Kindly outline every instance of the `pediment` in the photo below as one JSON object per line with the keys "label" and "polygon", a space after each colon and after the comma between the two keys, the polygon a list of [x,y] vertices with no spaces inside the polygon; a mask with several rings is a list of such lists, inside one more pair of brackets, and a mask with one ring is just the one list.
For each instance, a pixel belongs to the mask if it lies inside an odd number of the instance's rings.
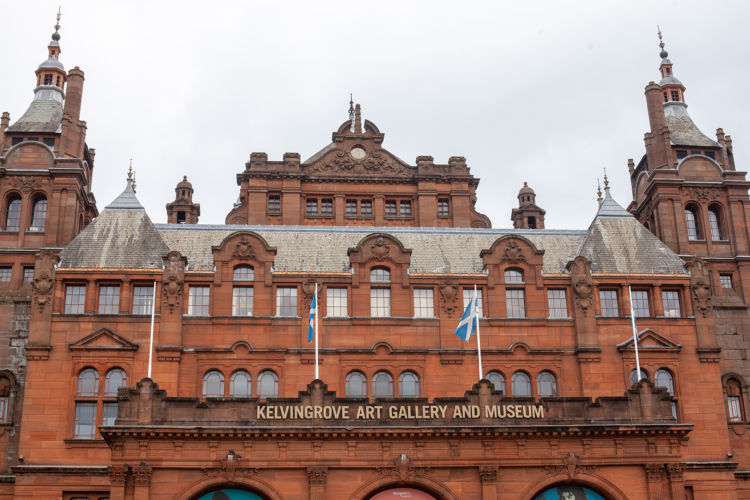
{"label": "pediment", "polygon": [[127,351],[134,351],[138,349],[138,344],[132,342],[128,340],[107,328],[102,328],[70,344],[69,347],[72,350],[82,350],[99,351],[104,350]]}
{"label": "pediment", "polygon": [[359,141],[352,144],[348,141],[332,144],[328,151],[308,163],[302,165],[303,172],[308,175],[321,175],[339,177],[410,177],[416,174],[418,168],[410,166],[393,154],[371,141]]}
{"label": "pediment", "polygon": [[[638,349],[652,351],[656,350],[665,351],[680,351],[683,347],[650,329],[645,329],[638,333]],[[617,345],[619,351],[634,350],[634,345],[633,338],[631,337]]]}

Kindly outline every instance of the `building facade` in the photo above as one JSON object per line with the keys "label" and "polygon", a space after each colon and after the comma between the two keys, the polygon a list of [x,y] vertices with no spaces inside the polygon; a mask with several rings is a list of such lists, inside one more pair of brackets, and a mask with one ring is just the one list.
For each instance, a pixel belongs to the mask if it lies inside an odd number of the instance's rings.
{"label": "building facade", "polygon": [[[701,134],[686,112],[683,86],[674,76],[666,52],[662,52],[662,81],[645,88],[651,127],[643,160],[631,166],[634,200],[627,211],[613,199],[606,184],[590,227],[582,230],[547,230],[533,190],[524,183],[510,229],[493,229],[488,218],[474,210],[478,182],[460,156],[443,165],[421,155],[412,166],[383,148],[384,134],[354,106],[330,143],[303,163],[295,152],[276,162],[256,152],[238,176],[239,198],[223,225],[198,225],[200,207],[192,201],[193,187],[184,177],[167,207],[168,224],[153,223],[138,200],[131,175],[122,193],[99,213],[90,190],[94,151],[85,145],[85,123],[79,120],[83,71],[62,68],[57,27],[46,60],[38,69],[34,102],[16,123],[3,114],[0,157],[0,331],[10,347],[0,351],[1,498],[101,499],[523,499],[750,499],[746,413],[745,268],[750,242],[745,174],[735,170],[729,138],[720,133],[715,142]],[[478,329],[467,343],[454,334],[458,323],[473,311]],[[308,325],[318,323],[312,343]],[[632,324],[639,332],[636,352]],[[309,318],[314,301],[318,318]]]}

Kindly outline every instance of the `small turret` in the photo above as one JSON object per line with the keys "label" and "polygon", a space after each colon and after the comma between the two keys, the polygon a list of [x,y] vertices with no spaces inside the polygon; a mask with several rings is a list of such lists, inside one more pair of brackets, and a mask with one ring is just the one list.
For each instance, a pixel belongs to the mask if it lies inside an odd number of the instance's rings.
{"label": "small turret", "polygon": [[200,213],[200,205],[192,202],[192,198],[194,190],[192,184],[187,180],[187,176],[183,176],[183,180],[176,185],[175,191],[176,195],[174,201],[166,205],[168,219],[168,223],[187,224],[197,224]]}
{"label": "small turret", "polygon": [[536,205],[536,194],[528,185],[525,181],[523,186],[518,193],[519,207],[512,210],[511,218],[514,229],[544,229],[544,218],[546,211]]}

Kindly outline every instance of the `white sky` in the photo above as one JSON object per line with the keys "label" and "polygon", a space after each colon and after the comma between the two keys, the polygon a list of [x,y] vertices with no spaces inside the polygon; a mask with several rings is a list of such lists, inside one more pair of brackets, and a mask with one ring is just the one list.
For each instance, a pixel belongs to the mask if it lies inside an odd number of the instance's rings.
{"label": "white sky", "polygon": [[222,223],[239,193],[236,178],[253,151],[266,151],[272,160],[280,160],[284,152],[300,152],[303,160],[330,142],[331,134],[347,117],[349,92],[362,105],[364,118],[371,120],[385,133],[384,147],[413,165],[417,155],[431,155],[441,164],[453,155],[465,156],[473,174],[480,178],[477,209],[490,217],[494,227],[510,227],[510,213],[524,180],[536,191],[538,204],[547,210],[546,228],[586,228],[595,213],[596,181],[606,166],[614,197],[625,207],[632,198],[626,160],[644,155],[643,133],[649,130],[643,89],[650,80],[659,80],[656,25],[660,23],[676,76],[685,84],[690,115],[705,134],[713,138],[718,126],[733,137],[738,170],[747,170],[750,157],[750,123],[747,118],[750,65],[748,61],[750,3],[690,1],[492,2],[424,1],[334,2],[46,1],[0,3],[0,44],[1,48],[0,111],[10,111],[12,123],[23,114],[33,95],[34,69],[44,60],[58,5],[62,3],[61,60],[68,70],[79,65],[86,73],[81,117],[88,122],[87,143],[97,151],[93,188],[100,210],[122,191],[130,156],[137,174],[137,195],[154,222],[166,222],[165,204],[174,199],[174,186],[186,174],[195,188],[194,200],[202,205],[200,223]]}

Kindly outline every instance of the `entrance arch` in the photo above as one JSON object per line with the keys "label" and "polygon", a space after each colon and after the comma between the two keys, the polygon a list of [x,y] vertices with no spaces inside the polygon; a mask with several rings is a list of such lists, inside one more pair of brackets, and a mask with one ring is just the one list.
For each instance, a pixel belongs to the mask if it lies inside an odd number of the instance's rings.
{"label": "entrance arch", "polygon": [[[185,488],[182,493],[178,494],[175,498],[181,500],[213,500],[211,495],[228,490],[235,490],[241,493],[236,493],[234,497],[228,494],[230,500],[237,498],[241,500],[283,500],[282,495],[269,484],[262,480],[257,478],[238,478],[236,477],[229,481],[223,478],[217,477],[208,479],[201,478]],[[220,494],[216,500],[226,500]],[[237,496],[242,493],[246,496]]]}
{"label": "entrance arch", "polygon": [[606,500],[604,496],[582,484],[558,484],[545,489],[533,497],[533,500]]}
{"label": "entrance arch", "polygon": [[400,500],[404,499],[413,500],[439,500],[432,495],[421,490],[407,487],[402,487],[400,488],[391,488],[380,492],[370,497],[370,500]]}
{"label": "entrance arch", "polygon": [[199,496],[196,500],[268,500],[265,498],[247,490],[229,487],[227,488],[221,488],[212,490]]}

